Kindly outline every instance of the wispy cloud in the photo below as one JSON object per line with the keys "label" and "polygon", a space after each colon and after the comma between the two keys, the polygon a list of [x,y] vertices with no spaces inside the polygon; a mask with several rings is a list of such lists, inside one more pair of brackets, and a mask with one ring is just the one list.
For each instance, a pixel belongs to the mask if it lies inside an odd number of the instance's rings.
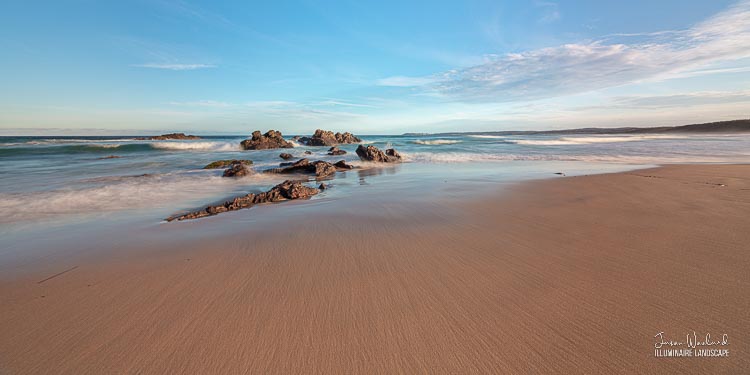
{"label": "wispy cloud", "polygon": [[181,102],[171,102],[168,104],[180,106],[199,107],[205,107],[224,108],[232,106],[232,104],[225,102],[209,100],[199,100],[201,101]]}
{"label": "wispy cloud", "polygon": [[695,70],[717,62],[738,60],[750,56],[750,0],[744,0],[722,12],[686,30],[661,32],[638,36],[638,41],[627,43],[613,43],[607,39],[591,41],[498,56],[488,56],[487,62],[467,68],[453,70],[425,77],[393,77],[382,79],[378,83],[382,85],[409,87],[420,87],[426,91],[454,100],[470,102],[500,102],[546,98],[579,93],[638,82]]}
{"label": "wispy cloud", "polygon": [[536,1],[535,5],[542,10],[542,14],[538,21],[541,23],[551,23],[555,21],[558,21],[561,17],[558,4],[554,2],[548,1]]}
{"label": "wispy cloud", "polygon": [[441,79],[434,77],[418,77],[396,76],[392,77],[384,78],[377,81],[377,85],[382,86],[405,87],[421,86],[437,82]]}
{"label": "wispy cloud", "polygon": [[216,65],[210,64],[189,64],[167,63],[146,63],[144,64],[137,64],[132,66],[137,67],[155,69],[171,70],[176,71],[182,71],[203,69],[214,68],[216,67]]}
{"label": "wispy cloud", "polygon": [[750,91],[724,92],[726,91],[706,91],[704,92],[697,92],[680,94],[664,95],[643,95],[621,96],[613,97],[604,104],[596,106],[589,106],[576,108],[575,110],[597,110],[630,109],[639,110],[696,107],[698,106],[724,104],[741,103],[750,103]]}

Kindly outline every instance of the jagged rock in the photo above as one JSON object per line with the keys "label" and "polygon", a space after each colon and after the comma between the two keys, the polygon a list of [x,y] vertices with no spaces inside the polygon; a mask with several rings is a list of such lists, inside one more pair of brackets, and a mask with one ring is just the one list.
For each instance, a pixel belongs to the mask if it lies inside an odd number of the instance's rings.
{"label": "jagged rock", "polygon": [[254,131],[250,139],[243,140],[240,144],[243,149],[248,150],[277,149],[275,148],[292,148],[293,144],[285,140],[280,132],[271,130],[261,135],[261,131]]}
{"label": "jagged rock", "polygon": [[341,133],[335,133],[321,129],[317,129],[311,137],[301,137],[298,142],[311,146],[332,146],[338,144],[342,144],[359,143],[361,140],[349,132]]}
{"label": "jagged rock", "polygon": [[349,144],[358,143],[362,142],[362,140],[351,133],[350,132],[338,133],[338,131],[335,135],[336,140],[341,144]]}
{"label": "jagged rock", "polygon": [[337,171],[336,167],[331,163],[323,161],[310,162],[308,159],[304,158],[290,164],[282,163],[282,167],[270,169],[263,172],[268,173],[277,173],[281,174],[298,173],[306,173],[315,174],[316,178],[320,178],[329,176],[333,174]]}
{"label": "jagged rock", "polygon": [[325,183],[321,183],[318,188],[318,189],[322,191],[323,190],[327,189],[328,187]]}
{"label": "jagged rock", "polygon": [[254,163],[250,160],[230,159],[225,160],[221,160],[215,161],[203,167],[203,169],[215,169],[224,168],[233,164],[240,163],[238,164],[250,165]]}
{"label": "jagged rock", "polygon": [[207,206],[205,209],[185,214],[175,215],[166,219],[169,222],[176,220],[180,221],[216,215],[221,213],[250,207],[257,204],[275,202],[305,198],[310,197],[319,193],[318,189],[304,185],[298,181],[287,180],[265,192],[255,194],[251,193],[244,196],[234,198],[219,205]]}
{"label": "jagged rock", "polygon": [[333,164],[336,168],[343,169],[352,169],[355,167],[351,165],[346,163],[345,160],[341,160]]}
{"label": "jagged rock", "polygon": [[324,161],[314,161],[316,179],[317,178],[321,178],[330,176],[335,174],[337,171],[336,167],[332,164],[328,162]]}
{"label": "jagged rock", "polygon": [[239,163],[234,163],[229,166],[230,167],[223,172],[223,177],[241,177],[253,173],[245,164],[237,162]]}
{"label": "jagged rock", "polygon": [[400,154],[394,149],[388,149],[384,152],[380,150],[376,147],[372,145],[365,146],[360,144],[356,150],[357,155],[364,161],[389,163],[396,162],[400,162],[401,158]]}
{"label": "jagged rock", "polygon": [[194,135],[187,135],[183,133],[168,133],[170,134],[165,134],[157,136],[135,138],[138,140],[197,140],[202,138]]}
{"label": "jagged rock", "polygon": [[294,156],[288,153],[282,153],[278,156],[281,158],[285,160],[291,159]]}
{"label": "jagged rock", "polygon": [[307,150],[304,152],[304,154],[309,155],[313,154],[312,153],[311,151]]}
{"label": "jagged rock", "polygon": [[345,150],[341,150],[336,146],[332,146],[328,151],[328,155],[343,155],[347,153]]}

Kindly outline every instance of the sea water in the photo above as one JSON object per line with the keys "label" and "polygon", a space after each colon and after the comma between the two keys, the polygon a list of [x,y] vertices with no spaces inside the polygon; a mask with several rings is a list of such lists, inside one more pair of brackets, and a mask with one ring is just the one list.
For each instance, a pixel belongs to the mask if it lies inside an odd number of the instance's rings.
{"label": "sea water", "polygon": [[[261,173],[263,170],[279,166],[281,152],[289,152],[295,157],[334,162],[342,159],[354,165],[364,166],[355,154],[356,144],[339,146],[348,153],[341,156],[327,156],[328,147],[312,147],[297,145],[292,149],[258,150],[242,151],[239,145],[245,136],[206,136],[198,140],[148,141],[132,136],[113,137],[0,137],[0,225],[1,245],[17,245],[19,240],[42,236],[46,233],[76,233],[80,235],[106,228],[119,230],[135,223],[157,224],[171,214],[200,208],[234,196],[266,190],[290,176]],[[750,161],[750,135],[722,134],[577,135],[409,135],[363,135],[363,143],[382,148],[396,148],[404,158],[403,164],[340,173],[329,183],[333,187],[311,200],[340,201],[366,199],[368,194],[391,195],[395,199],[438,199],[471,187],[480,185],[492,188],[498,184],[529,179],[558,177],[560,172],[569,175],[612,172],[670,163],[741,163]],[[251,159],[256,174],[240,178],[223,178],[221,169],[209,170],[202,169],[206,164],[221,159]]]}

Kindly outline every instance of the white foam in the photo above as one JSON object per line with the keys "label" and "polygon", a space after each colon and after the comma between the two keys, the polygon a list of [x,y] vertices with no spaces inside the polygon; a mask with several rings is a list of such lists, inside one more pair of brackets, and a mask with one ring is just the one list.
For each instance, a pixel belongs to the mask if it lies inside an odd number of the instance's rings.
{"label": "white foam", "polygon": [[684,136],[658,135],[635,135],[633,136],[592,136],[570,137],[563,137],[555,139],[530,139],[510,140],[507,142],[523,145],[578,145],[602,143],[614,143],[640,141],[644,141],[656,139],[676,139],[687,138]]}
{"label": "white foam", "polygon": [[416,140],[412,142],[416,144],[427,145],[446,145],[460,143],[463,141],[457,140],[441,139],[438,139],[434,140]]}
{"label": "white foam", "polygon": [[472,138],[487,139],[505,139],[508,137],[504,136],[488,135],[470,135],[468,136]]}
{"label": "white foam", "polygon": [[172,150],[188,150],[211,151],[239,151],[240,149],[239,143],[221,142],[183,142],[177,141],[175,142],[157,142],[151,143],[152,147],[161,149]]}
{"label": "white foam", "polygon": [[190,174],[172,174],[114,177],[99,179],[91,179],[83,181],[105,183],[98,186],[77,189],[71,188],[40,192],[26,193],[0,193],[0,210],[6,213],[0,217],[0,223],[12,223],[31,220],[46,219],[63,219],[70,215],[84,215],[136,209],[164,209],[172,211],[204,204],[208,201],[230,195],[238,188],[244,191],[254,186],[262,188],[279,183],[285,176],[259,173],[240,178],[224,178],[214,174],[207,176],[205,172]]}

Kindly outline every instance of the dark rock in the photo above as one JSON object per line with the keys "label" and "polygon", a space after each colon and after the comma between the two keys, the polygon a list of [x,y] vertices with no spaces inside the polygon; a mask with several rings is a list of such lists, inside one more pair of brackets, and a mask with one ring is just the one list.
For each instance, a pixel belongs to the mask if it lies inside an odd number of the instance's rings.
{"label": "dark rock", "polygon": [[285,140],[280,132],[270,130],[262,135],[260,131],[254,131],[250,139],[243,140],[240,144],[243,149],[248,150],[277,149],[275,148],[292,148],[293,144]]}
{"label": "dark rock", "polygon": [[337,171],[336,167],[332,164],[324,161],[316,161],[311,163],[308,159],[303,158],[293,163],[286,165],[288,163],[283,163],[282,167],[270,169],[263,172],[268,173],[277,173],[281,174],[298,173],[304,173],[315,174],[316,178],[320,178],[329,176],[333,174]]}
{"label": "dark rock", "polygon": [[317,129],[311,137],[301,137],[298,142],[311,146],[332,146],[338,144],[343,144],[358,143],[362,140],[348,132],[342,133],[335,133],[321,129]]}
{"label": "dark rock", "polygon": [[365,146],[360,144],[356,150],[357,155],[364,161],[377,162],[389,163],[396,162],[400,162],[401,158],[400,154],[394,149],[389,149],[384,152],[380,150],[376,147],[372,145]]}
{"label": "dark rock", "polygon": [[318,189],[322,191],[322,190],[326,190],[328,187],[325,183],[321,183],[318,188]]}
{"label": "dark rock", "polygon": [[165,134],[157,136],[135,138],[138,140],[197,140],[202,138],[194,135],[187,135],[183,133],[168,133],[170,134]]}
{"label": "dark rock", "polygon": [[333,164],[336,168],[343,169],[352,169],[355,167],[351,165],[346,163],[345,160],[341,160]]}
{"label": "dark rock", "polygon": [[244,196],[234,198],[219,205],[207,206],[205,209],[185,214],[175,215],[166,219],[169,222],[176,220],[180,221],[216,215],[221,213],[250,207],[256,204],[277,202],[287,200],[291,200],[311,197],[319,193],[318,189],[304,185],[298,181],[287,180],[265,192],[255,194],[251,193]]}
{"label": "dark rock", "polygon": [[233,164],[237,164],[250,165],[254,163],[250,160],[229,159],[225,160],[221,160],[215,161],[203,167],[203,169],[214,169],[225,168]]}
{"label": "dark rock", "polygon": [[307,150],[304,152],[304,154],[309,155],[313,154],[312,153],[311,151]]}
{"label": "dark rock", "polygon": [[321,178],[326,177],[333,175],[337,172],[337,168],[332,164],[328,162],[324,161],[314,161],[316,179],[317,178]]}
{"label": "dark rock", "polygon": [[291,159],[294,156],[288,153],[282,153],[278,156],[281,158],[285,160]]}
{"label": "dark rock", "polygon": [[122,158],[122,156],[110,155],[108,156],[97,158],[101,160],[106,159],[111,159]]}
{"label": "dark rock", "polygon": [[338,133],[338,131],[335,135],[336,140],[341,144],[349,144],[358,143],[362,142],[362,140],[351,133],[350,132]]}
{"label": "dark rock", "polygon": [[328,155],[343,155],[347,153],[345,150],[341,150],[336,146],[334,146],[329,149]]}
{"label": "dark rock", "polygon": [[251,171],[245,164],[241,163],[234,163],[229,166],[230,167],[223,172],[223,177],[241,177],[252,173],[252,169]]}

